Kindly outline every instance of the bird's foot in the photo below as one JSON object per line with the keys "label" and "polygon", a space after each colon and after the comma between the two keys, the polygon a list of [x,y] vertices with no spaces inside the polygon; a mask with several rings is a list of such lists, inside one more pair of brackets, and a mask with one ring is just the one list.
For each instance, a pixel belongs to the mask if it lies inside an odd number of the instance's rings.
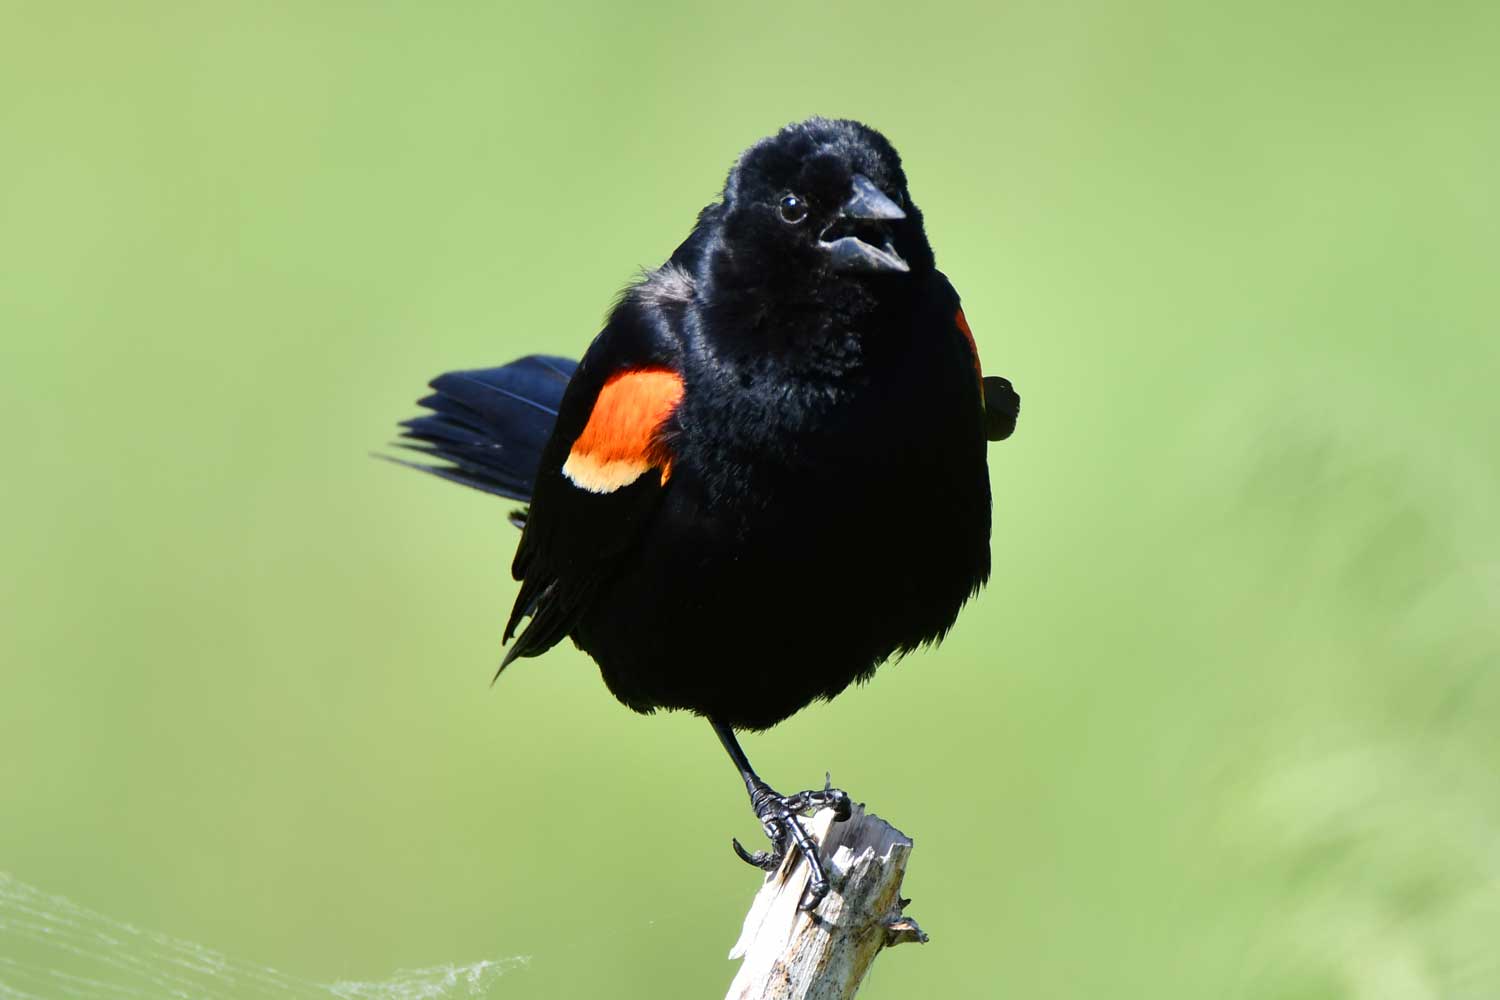
{"label": "bird's foot", "polygon": [[800,910],[812,910],[826,896],[830,888],[826,873],[815,844],[798,818],[824,808],[833,808],[836,822],[844,822],[852,812],[849,796],[844,791],[831,787],[831,778],[826,778],[824,788],[799,792],[788,796],[781,795],[762,782],[757,782],[750,790],[752,807],[771,843],[771,851],[748,852],[737,839],[733,841],[734,851],[745,862],[769,872],[779,868],[789,850],[795,848],[806,860],[810,869],[809,883],[799,904]]}

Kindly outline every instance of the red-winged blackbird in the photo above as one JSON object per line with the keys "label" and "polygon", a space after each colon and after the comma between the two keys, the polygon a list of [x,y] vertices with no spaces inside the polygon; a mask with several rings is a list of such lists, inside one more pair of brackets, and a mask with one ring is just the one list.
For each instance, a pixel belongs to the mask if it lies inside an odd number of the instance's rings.
{"label": "red-winged blackbird", "polygon": [[521,589],[504,631],[507,642],[528,619],[500,666],[542,653],[566,637],[595,659],[611,692],[633,710],[686,709],[708,718],[740,772],[773,850],[740,857],[771,870],[794,845],[812,868],[804,907],[814,906],[828,890],[824,871],[796,816],[814,807],[832,806],[847,816],[848,796],[831,787],[782,797],[756,776],[734,736],[735,729],[761,730],[870,676],[882,661],[940,639],[989,575],[990,498],[985,441],[1007,438],[1014,427],[1020,400],[1005,379],[984,377],[958,295],[938,269],[897,153],[883,135],[858,122],[816,118],[789,126],[745,151],[730,172],[721,199],[703,209],[692,232],[665,263],[626,291],[580,362],[537,354],[498,368],[441,375],[421,404],[434,413],[404,422],[406,446],[443,462],[419,469],[530,505],[511,518],[523,531],[512,569]]}

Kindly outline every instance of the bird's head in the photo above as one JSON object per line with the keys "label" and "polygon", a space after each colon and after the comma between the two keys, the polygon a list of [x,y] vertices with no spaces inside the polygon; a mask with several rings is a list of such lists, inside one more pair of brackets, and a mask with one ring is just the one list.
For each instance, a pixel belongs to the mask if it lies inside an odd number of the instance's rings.
{"label": "bird's head", "polygon": [[904,281],[935,266],[919,211],[911,200],[898,154],[882,134],[856,121],[814,118],[790,125],[746,150],[729,174],[723,197],[722,235],[727,266],[751,284],[816,284],[855,282],[868,285]]}

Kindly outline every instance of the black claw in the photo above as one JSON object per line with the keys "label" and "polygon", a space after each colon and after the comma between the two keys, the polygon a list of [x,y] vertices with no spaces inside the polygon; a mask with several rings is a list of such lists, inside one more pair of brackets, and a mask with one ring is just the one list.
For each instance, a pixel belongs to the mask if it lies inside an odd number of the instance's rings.
{"label": "black claw", "polygon": [[826,804],[834,810],[835,822],[846,822],[852,815],[852,803],[848,795],[840,789],[824,789],[829,798]]}
{"label": "black claw", "polygon": [[802,896],[795,908],[804,913],[817,909],[817,904],[822,903],[823,899],[828,893],[828,883],[823,883],[819,886],[815,886],[808,881],[807,888],[802,889]]}
{"label": "black claw", "polygon": [[748,852],[737,839],[732,839],[732,845],[735,852],[741,860],[748,864],[769,872],[775,871],[780,865],[784,855],[764,851]]}
{"label": "black claw", "polygon": [[847,794],[831,786],[831,777],[826,776],[824,789],[800,792],[790,796],[781,796],[758,779],[750,789],[752,805],[772,846],[772,851],[747,852],[737,840],[733,842],[736,854],[745,862],[767,871],[778,869],[789,851],[796,850],[809,865],[809,882],[799,902],[799,910],[814,910],[830,891],[830,884],[816,846],[798,818],[823,808],[832,808],[837,822],[847,821],[852,813],[852,804]]}

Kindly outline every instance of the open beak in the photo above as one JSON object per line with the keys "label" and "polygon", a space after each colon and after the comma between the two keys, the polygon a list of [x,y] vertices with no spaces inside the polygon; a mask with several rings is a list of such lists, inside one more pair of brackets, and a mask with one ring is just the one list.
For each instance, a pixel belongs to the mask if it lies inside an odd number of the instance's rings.
{"label": "open beak", "polygon": [[888,222],[906,218],[906,213],[864,175],[856,174],[852,180],[853,193],[841,208],[839,215],[820,235],[820,246],[829,254],[834,270],[908,272],[910,265],[894,250]]}

